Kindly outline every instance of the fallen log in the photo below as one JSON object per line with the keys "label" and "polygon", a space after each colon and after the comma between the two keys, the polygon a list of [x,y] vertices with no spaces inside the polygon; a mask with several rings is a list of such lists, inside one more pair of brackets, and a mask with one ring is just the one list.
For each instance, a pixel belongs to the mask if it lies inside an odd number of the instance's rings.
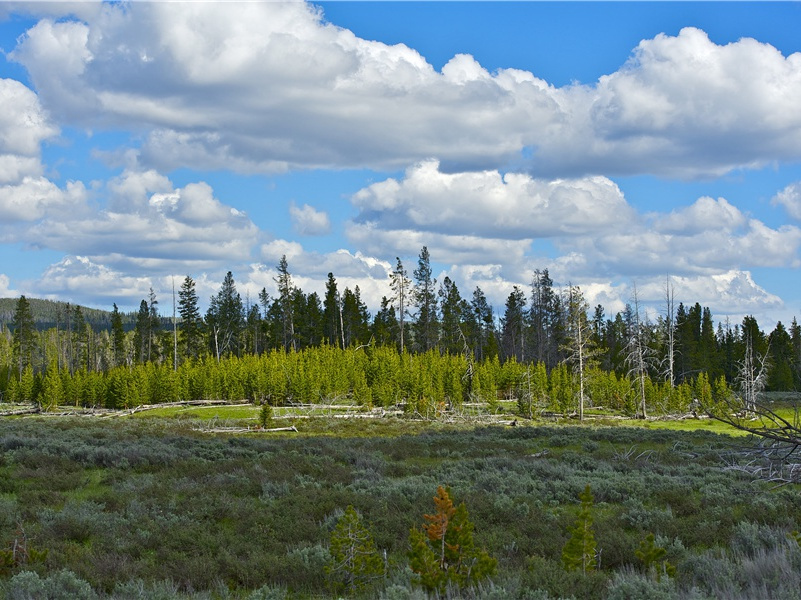
{"label": "fallen log", "polygon": [[223,427],[203,428],[193,428],[194,431],[206,433],[265,433],[289,431],[298,432],[298,430],[294,425],[289,427],[283,427],[266,429],[250,428]]}
{"label": "fallen log", "polygon": [[36,414],[41,412],[40,407],[31,407],[23,409],[16,409],[0,412],[0,416],[11,416],[31,414]]}

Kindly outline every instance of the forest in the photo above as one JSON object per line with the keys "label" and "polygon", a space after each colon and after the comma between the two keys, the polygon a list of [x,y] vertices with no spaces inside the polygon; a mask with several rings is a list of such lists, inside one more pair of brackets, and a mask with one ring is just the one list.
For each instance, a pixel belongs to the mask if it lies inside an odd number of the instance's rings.
{"label": "forest", "polygon": [[194,280],[188,275],[164,312],[153,289],[134,314],[96,310],[22,297],[5,303],[0,341],[0,394],[8,402],[36,402],[46,407],[65,404],[114,408],[176,400],[223,398],[272,403],[309,402],[328,397],[351,397],[365,406],[402,404],[410,411],[428,415],[439,405],[453,406],[472,399],[492,403],[499,399],[517,399],[523,417],[538,409],[561,413],[582,412],[585,403],[631,414],[685,412],[694,400],[705,406],[725,398],[732,390],[785,391],[798,389],[801,372],[801,328],[794,319],[788,330],[781,322],[767,335],[750,315],[738,324],[714,322],[710,308],[675,302],[673,288],[666,278],[664,308],[655,320],[647,318],[636,294],[623,311],[607,318],[603,305],[589,308],[579,287],[556,288],[547,270],[536,271],[529,291],[515,286],[498,317],[480,287],[464,298],[455,283],[446,276],[440,284],[433,278],[428,249],[423,247],[411,278],[399,258],[388,282],[388,292],[375,315],[371,315],[357,288],[340,290],[333,274],[329,274],[323,299],[294,285],[286,256],[277,266],[275,298],[263,289],[256,300],[242,299],[230,271],[202,315]]}

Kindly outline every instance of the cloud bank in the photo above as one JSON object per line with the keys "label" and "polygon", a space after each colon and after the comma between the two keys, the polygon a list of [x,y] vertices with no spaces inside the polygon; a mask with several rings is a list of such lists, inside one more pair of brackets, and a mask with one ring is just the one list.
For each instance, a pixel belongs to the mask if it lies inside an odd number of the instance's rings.
{"label": "cloud bank", "polygon": [[398,169],[434,157],[449,171],[478,171],[509,167],[547,177],[648,173],[684,177],[715,175],[776,160],[801,159],[801,115],[795,106],[801,93],[801,54],[784,56],[772,46],[747,38],[724,46],[713,43],[704,31],[692,28],[642,41],[624,66],[593,83],[556,88],[529,71],[509,68],[490,72],[468,54],[455,55],[439,72],[412,48],[365,40],[326,21],[321,10],[302,2],[240,3],[234,11],[225,3],[146,3],[106,4],[79,19],[43,19],[26,33],[11,56],[27,68],[44,105],[61,121],[86,127],[132,127],[147,132],[140,153],[144,162],[163,171],[183,166],[265,173],[307,168],[351,168]]}

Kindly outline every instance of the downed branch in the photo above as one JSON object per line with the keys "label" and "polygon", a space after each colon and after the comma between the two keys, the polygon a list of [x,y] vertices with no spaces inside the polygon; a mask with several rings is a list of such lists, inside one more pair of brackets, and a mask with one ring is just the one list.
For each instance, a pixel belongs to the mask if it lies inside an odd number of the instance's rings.
{"label": "downed branch", "polygon": [[193,431],[208,433],[261,433],[282,432],[286,432],[290,431],[294,432],[298,432],[298,429],[294,426],[265,429],[257,428],[223,427],[199,428],[193,428]]}

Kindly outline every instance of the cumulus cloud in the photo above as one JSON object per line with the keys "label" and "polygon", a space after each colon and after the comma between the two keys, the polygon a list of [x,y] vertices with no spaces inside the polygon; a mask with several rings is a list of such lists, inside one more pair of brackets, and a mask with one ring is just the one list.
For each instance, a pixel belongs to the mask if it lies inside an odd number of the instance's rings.
{"label": "cumulus cloud", "polygon": [[618,227],[621,221],[629,220],[633,213],[616,184],[604,177],[567,180],[544,180],[517,173],[501,174],[497,171],[465,172],[452,174],[442,173],[438,161],[424,161],[407,170],[402,181],[391,179],[370,185],[353,195],[352,203],[360,212],[355,221],[360,223],[381,222],[383,226],[399,229],[407,228],[453,235],[524,239],[593,233]]}
{"label": "cumulus cloud", "polygon": [[0,238],[4,241],[25,241],[26,225],[37,221],[48,215],[55,218],[82,213],[87,197],[85,186],[79,182],[70,182],[62,189],[43,175],[44,169],[41,160],[41,146],[43,142],[57,135],[59,131],[41,106],[35,93],[19,82],[7,79],[0,79],[0,104],[4,107],[0,114]]}
{"label": "cumulus cloud", "polygon": [[81,182],[69,183],[65,189],[60,188],[44,177],[26,177],[16,184],[0,185],[0,220],[6,226],[13,223],[37,221],[47,215],[54,217],[79,211],[86,198],[86,191],[84,186]]}
{"label": "cumulus cloud", "polygon": [[17,291],[12,289],[10,285],[10,280],[8,276],[4,274],[0,273],[0,297],[14,297],[18,295]]}
{"label": "cumulus cloud", "polygon": [[594,83],[557,88],[523,69],[488,70],[467,54],[456,55],[438,72],[415,49],[360,39],[349,31],[326,22],[320,11],[307,3],[244,3],[233,12],[225,3],[145,3],[107,4],[76,19],[43,19],[26,33],[11,56],[26,67],[48,110],[74,124],[142,129],[148,133],[140,156],[162,170],[182,166],[232,169],[243,172],[277,172],[294,168],[335,167],[399,168],[435,156],[449,170],[484,170],[509,165],[540,175],[578,176],[601,173],[652,173],[695,176],[801,157],[801,119],[794,105],[801,92],[801,55],[784,56],[772,46],[748,38],[724,46],[713,43],[703,31],[692,28],[642,41],[622,68]]}
{"label": "cumulus cloud", "polygon": [[95,305],[99,303],[112,304],[112,303],[134,305],[145,295],[153,283],[149,277],[133,276],[112,269],[104,265],[98,264],[83,256],[68,255],[58,262],[49,266],[38,280],[29,284],[33,292],[40,296],[63,300],[66,296],[74,301]]}
{"label": "cumulus cloud", "polygon": [[71,219],[44,219],[32,228],[32,238],[41,240],[41,245],[75,255],[88,256],[91,260],[116,269],[156,272],[181,268],[203,269],[214,268],[225,262],[248,261],[259,238],[259,231],[246,214],[218,201],[208,183],[198,182],[174,189],[168,179],[153,171],[139,172],[127,171],[107,185],[111,196],[108,207],[98,212]]}
{"label": "cumulus cloud", "polygon": [[[801,229],[791,224],[773,228],[741,211],[724,198],[701,197],[691,204],[668,212],[637,213],[613,182],[601,177],[549,181],[518,174],[503,175],[496,171],[450,174],[440,172],[435,162],[425,162],[409,169],[403,178],[379,181],[357,192],[350,200],[359,212],[346,230],[351,244],[365,253],[388,259],[394,256],[416,256],[423,245],[428,247],[434,262],[449,266],[445,272],[469,291],[479,285],[496,306],[501,306],[515,284],[528,287],[536,269],[548,268],[556,281],[582,285],[589,301],[602,304],[612,311],[622,310],[630,294],[628,281],[651,282],[654,302],[661,300],[665,272],[681,280],[692,301],[702,297],[721,310],[731,311],[739,298],[742,307],[776,308],[778,298],[755,284],[749,270],[762,267],[799,267]],[[648,298],[648,284],[644,284],[644,298]]]}
{"label": "cumulus cloud", "polygon": [[771,204],[775,206],[780,205],[784,208],[788,215],[795,220],[801,221],[801,182],[796,182],[787,186],[776,194],[771,200]]}
{"label": "cumulus cloud", "polygon": [[330,232],[331,226],[328,214],[324,211],[319,211],[307,204],[299,207],[293,202],[289,206],[290,215],[294,229],[298,234],[303,235],[315,236],[324,235]]}
{"label": "cumulus cloud", "polygon": [[657,271],[686,275],[709,274],[746,267],[798,266],[801,229],[788,224],[774,229],[747,215],[724,199],[700,198],[692,204],[666,213],[637,214],[614,183],[603,177],[544,181],[520,174],[501,174],[496,171],[450,174],[442,173],[435,162],[425,162],[409,169],[402,180],[390,178],[361,189],[352,198],[352,204],[360,211],[346,231],[351,244],[378,256],[415,255],[426,244],[436,259],[447,264],[485,264],[524,265],[537,241],[547,241],[560,251],[560,267],[575,278],[601,274],[605,277],[640,276]]}

